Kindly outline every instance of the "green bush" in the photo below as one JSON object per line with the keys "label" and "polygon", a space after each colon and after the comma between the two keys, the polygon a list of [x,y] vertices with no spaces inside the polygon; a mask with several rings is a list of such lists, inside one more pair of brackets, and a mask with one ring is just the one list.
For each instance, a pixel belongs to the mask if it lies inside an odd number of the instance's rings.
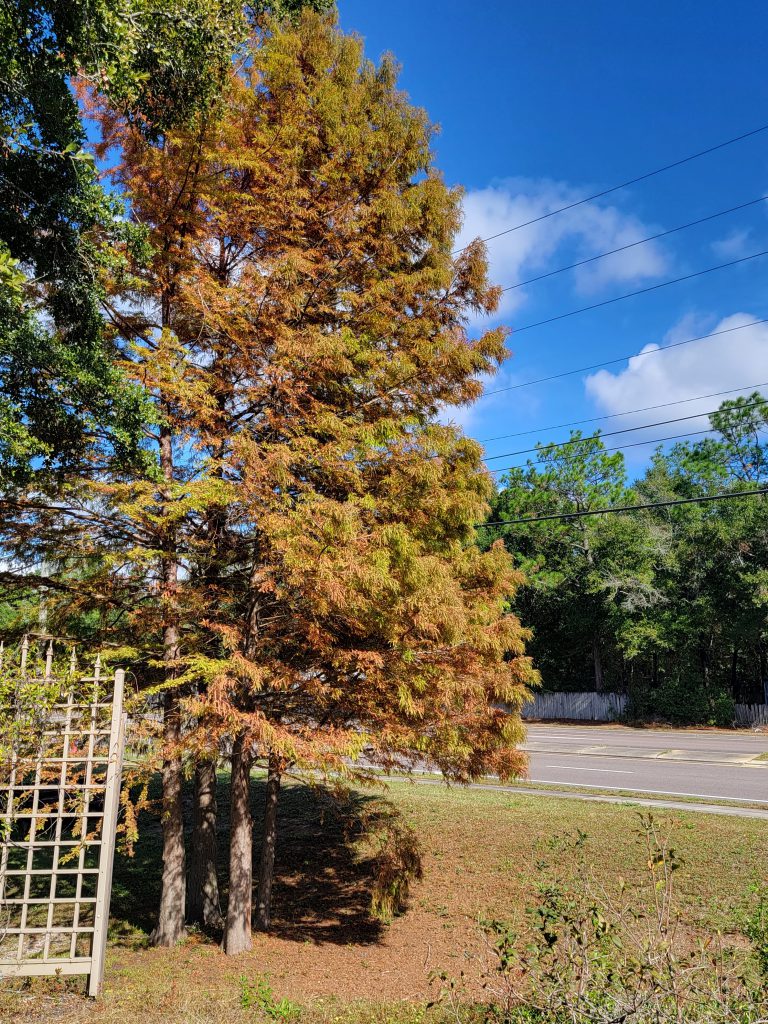
{"label": "green bush", "polygon": [[245,976],[241,976],[239,980],[240,988],[240,1004],[243,1009],[259,1011],[262,1015],[275,1024],[290,1024],[298,1019],[300,1015],[300,1007],[285,997],[278,999],[273,992],[267,975],[258,978],[253,982],[249,982]]}
{"label": "green bush", "polygon": [[626,717],[633,720],[662,721],[675,725],[705,725],[728,727],[734,724],[735,708],[733,699],[726,691],[706,689],[701,683],[688,680],[672,679],[665,681],[655,689],[638,691],[630,693]]}

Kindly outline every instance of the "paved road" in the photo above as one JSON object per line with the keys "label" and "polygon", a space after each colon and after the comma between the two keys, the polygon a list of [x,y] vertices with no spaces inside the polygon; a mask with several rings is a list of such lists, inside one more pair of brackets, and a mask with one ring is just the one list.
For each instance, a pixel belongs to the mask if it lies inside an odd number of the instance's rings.
{"label": "paved road", "polygon": [[565,726],[533,723],[528,725],[529,783],[546,783],[566,787],[612,789],[669,795],[768,803],[768,760],[756,760],[768,752],[768,734],[682,730],[632,729],[615,726]]}

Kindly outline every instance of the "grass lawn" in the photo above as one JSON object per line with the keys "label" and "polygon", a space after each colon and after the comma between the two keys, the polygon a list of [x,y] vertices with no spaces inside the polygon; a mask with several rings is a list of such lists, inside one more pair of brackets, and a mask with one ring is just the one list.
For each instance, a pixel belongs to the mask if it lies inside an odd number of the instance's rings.
{"label": "grass lawn", "polygon": [[[273,934],[255,936],[253,952],[237,958],[224,958],[213,940],[195,934],[175,950],[149,949],[146,940],[158,894],[159,826],[155,819],[145,818],[134,858],[117,857],[112,913],[113,921],[103,999],[90,1003],[67,982],[8,983],[0,992],[0,1021],[118,1024],[219,1024],[282,1018],[276,1009],[241,1006],[242,978],[253,984],[265,977],[272,993],[301,1007],[301,1020],[327,1024],[418,1022],[441,1013],[424,1009],[435,990],[430,974],[443,970],[454,976],[464,970],[472,983],[475,960],[484,947],[477,919],[490,917],[522,920],[539,881],[553,869],[578,869],[574,852],[551,849],[551,839],[579,829],[588,835],[583,850],[595,880],[613,891],[624,878],[631,892],[645,881],[644,849],[637,834],[638,808],[477,790],[450,789],[394,783],[385,794],[422,838],[425,877],[412,888],[409,909],[388,927],[373,919],[368,911],[373,847],[345,829],[327,804],[304,786],[287,786],[282,800]],[[656,815],[685,864],[677,874],[679,897],[690,932],[737,931],[737,916],[750,884],[768,878],[768,847],[765,822],[680,811]],[[361,793],[354,802],[355,815],[363,816],[378,794]],[[255,807],[261,805],[262,781],[253,780]],[[285,1005],[288,1018],[295,1007]]]}

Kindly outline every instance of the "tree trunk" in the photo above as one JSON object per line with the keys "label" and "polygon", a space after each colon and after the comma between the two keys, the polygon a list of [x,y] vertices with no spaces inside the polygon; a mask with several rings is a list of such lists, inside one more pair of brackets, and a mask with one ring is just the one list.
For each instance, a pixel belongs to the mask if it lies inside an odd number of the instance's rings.
{"label": "tree trunk", "polygon": [[599,639],[596,634],[593,638],[593,652],[594,668],[595,686],[596,692],[602,692],[604,689],[604,679],[601,652],[600,649]]}
{"label": "tree trunk", "polygon": [[234,741],[232,755],[231,788],[229,882],[229,895],[223,945],[224,950],[229,956],[250,950],[252,946],[251,917],[252,905],[252,817],[250,805],[250,778],[251,756],[242,735]]}
{"label": "tree trunk", "polygon": [[735,646],[731,655],[731,695],[734,700],[738,700],[739,695],[738,676],[738,651]]}
{"label": "tree trunk", "polygon": [[277,833],[277,813],[282,770],[282,764],[274,754],[270,754],[268,772],[264,817],[264,823],[259,873],[255,927],[261,931],[268,931],[270,925],[272,884],[273,886]]}
{"label": "tree trunk", "polygon": [[184,936],[186,871],[182,796],[183,776],[182,764],[178,746],[181,735],[181,722],[178,696],[168,691],[165,696],[165,734],[166,754],[162,772],[163,794],[162,802],[163,808],[162,822],[163,838],[161,896],[157,924],[150,941],[157,946],[173,946]]}
{"label": "tree trunk", "polygon": [[[169,687],[165,692],[165,758],[163,768],[163,864],[161,898],[157,925],[151,940],[156,945],[173,947],[184,935],[186,882],[186,870],[182,797],[183,778],[182,763],[179,749],[181,737],[181,718],[178,692],[170,688],[178,675],[179,641],[178,563],[175,532],[173,526],[164,526],[159,537],[162,550],[161,563],[161,596],[163,604],[163,654],[165,683]],[[171,490],[174,474],[172,435],[168,426],[162,425],[159,437],[160,462],[164,483],[161,494],[165,510],[172,500]],[[163,323],[170,316],[164,306]],[[163,404],[163,412],[169,413],[167,406]]]}
{"label": "tree trunk", "polygon": [[220,929],[223,925],[223,918],[221,913],[216,861],[217,849],[216,826],[217,820],[216,765],[214,760],[202,760],[196,767],[194,785],[194,817],[188,881],[188,921],[207,929]]}

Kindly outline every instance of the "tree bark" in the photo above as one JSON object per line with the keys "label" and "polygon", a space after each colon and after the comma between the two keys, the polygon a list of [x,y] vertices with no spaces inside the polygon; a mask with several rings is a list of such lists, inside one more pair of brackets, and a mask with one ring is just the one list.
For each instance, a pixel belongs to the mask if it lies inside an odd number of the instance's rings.
{"label": "tree bark", "polygon": [[734,647],[732,651],[731,662],[731,695],[736,702],[741,698],[741,689],[738,670],[739,658],[738,648]]}
{"label": "tree bark", "polygon": [[168,691],[165,696],[165,734],[166,754],[162,772],[163,794],[162,802],[163,806],[162,825],[163,837],[161,896],[157,923],[150,940],[154,945],[170,947],[174,945],[184,936],[186,871],[182,796],[183,778],[182,764],[178,749],[181,733],[181,720],[178,695]]}
{"label": "tree bark", "polygon": [[194,816],[188,880],[187,902],[188,906],[188,921],[207,929],[220,929],[223,925],[217,871],[217,847],[216,826],[217,822],[216,765],[214,760],[202,760],[196,765],[194,785]]}
{"label": "tree bark", "polygon": [[[165,758],[163,768],[163,863],[161,897],[157,925],[152,936],[153,944],[163,946],[173,946],[183,937],[185,918],[186,868],[182,796],[183,774],[180,750],[181,730],[181,717],[178,692],[171,688],[178,674],[179,638],[178,562],[175,531],[172,526],[162,528],[159,538],[162,550],[161,563],[161,596],[163,608],[163,651],[165,690]],[[160,492],[165,510],[172,499],[171,487],[174,477],[173,444],[171,430],[167,425],[162,425],[159,436],[159,455],[164,484]],[[164,302],[163,323],[169,322],[169,313]],[[163,412],[169,415],[169,408],[163,403]]]}
{"label": "tree bark", "polygon": [[282,771],[282,764],[274,754],[269,754],[268,773],[265,804],[263,833],[259,872],[255,926],[260,931],[269,931],[271,913],[271,897],[274,874],[277,834],[277,813]]}
{"label": "tree bark", "polygon": [[229,895],[223,945],[225,953],[233,955],[250,950],[252,946],[251,915],[252,911],[252,817],[250,805],[250,771],[252,759],[244,739],[241,735],[234,741],[232,754],[231,787],[229,881]]}
{"label": "tree bark", "polygon": [[594,668],[595,686],[596,692],[602,692],[604,689],[604,678],[599,639],[596,634],[593,638],[593,652]]}

